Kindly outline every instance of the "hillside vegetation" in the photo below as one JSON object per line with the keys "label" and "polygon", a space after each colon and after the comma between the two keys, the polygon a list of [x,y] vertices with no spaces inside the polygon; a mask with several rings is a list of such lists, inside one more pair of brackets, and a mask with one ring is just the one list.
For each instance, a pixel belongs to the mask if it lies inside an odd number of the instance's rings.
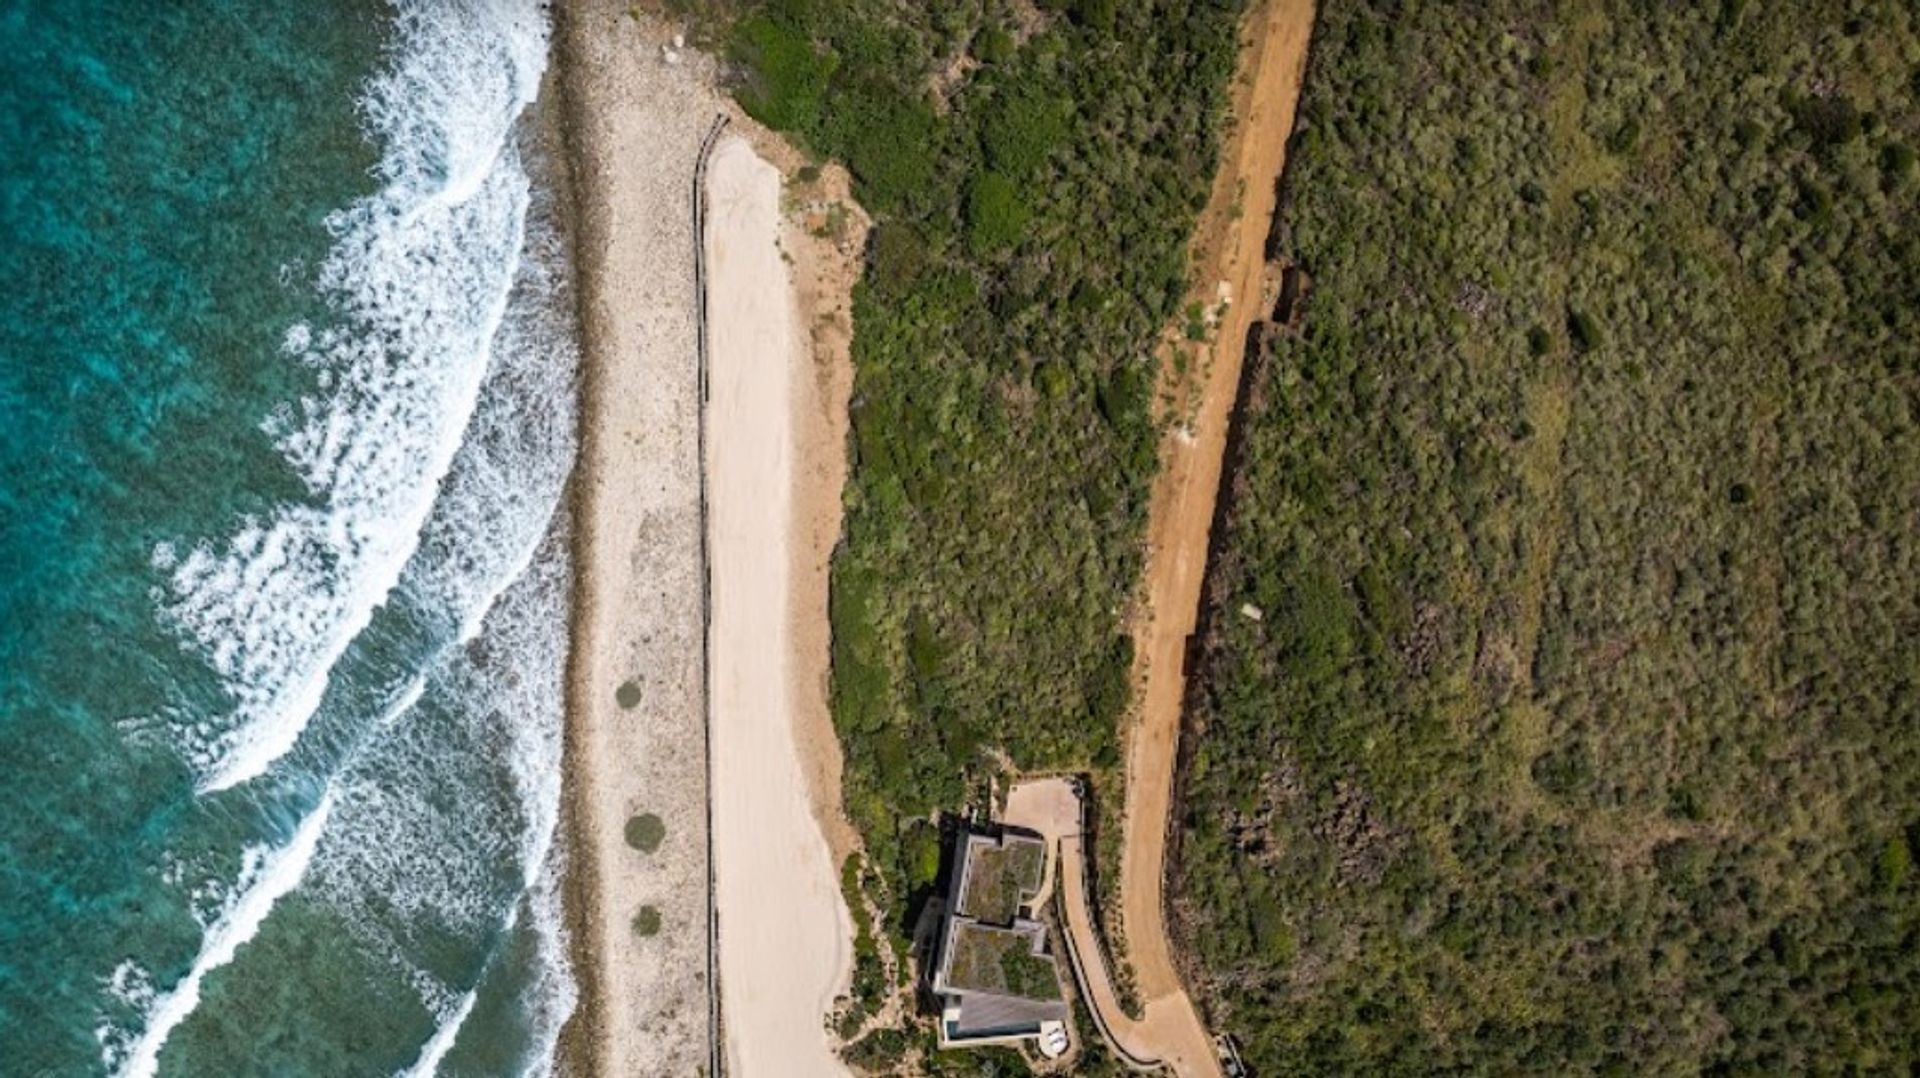
{"label": "hillside vegetation", "polygon": [[[1140,567],[1145,506],[1158,437],[1150,412],[1157,340],[1185,292],[1186,242],[1212,176],[1236,46],[1237,1],[966,0],[927,5],[886,0],[775,0],[733,12],[726,51],[739,70],[738,98],[750,113],[852,170],[856,195],[875,220],[866,274],[854,293],[853,463],[843,544],[832,567],[833,713],[846,750],[845,801],[870,858],[854,880],[877,894],[896,937],[909,927],[941,864],[938,836],[928,817],[976,802],[983,777],[1003,768],[1113,768],[1132,655],[1122,625]],[[871,951],[863,954],[855,992],[869,1006],[879,993]],[[904,1041],[895,1036],[870,1043],[861,1062],[883,1067]]]}
{"label": "hillside vegetation", "polygon": [[1920,880],[1909,866],[1920,839],[1920,254],[1913,153],[1920,144],[1920,11],[1893,0],[1791,4],[1484,1],[1470,5],[1324,0],[1288,187],[1283,248],[1314,276],[1302,337],[1281,341],[1264,364],[1223,555],[1210,574],[1211,629],[1197,700],[1176,908],[1206,976],[1206,1003],[1265,1074],[1907,1072],[1920,1063]]}

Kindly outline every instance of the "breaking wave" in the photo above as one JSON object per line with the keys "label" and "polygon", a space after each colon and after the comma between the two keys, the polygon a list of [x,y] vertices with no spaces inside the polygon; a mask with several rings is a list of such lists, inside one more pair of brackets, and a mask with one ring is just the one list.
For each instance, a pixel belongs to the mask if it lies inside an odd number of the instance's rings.
{"label": "breaking wave", "polygon": [[329,792],[301,822],[290,839],[278,848],[254,847],[247,851],[241,876],[223,910],[205,932],[199,952],[185,977],[163,993],[152,993],[137,969],[122,966],[114,978],[124,994],[131,984],[139,984],[146,999],[144,1031],[129,1045],[116,1044],[110,1033],[103,1033],[108,1066],[119,1065],[122,1078],[151,1078],[157,1072],[159,1053],[176,1027],[198,1007],[202,983],[208,974],[232,961],[241,948],[256,935],[279,900],[301,883],[312,861],[334,803]]}
{"label": "breaking wave", "polygon": [[405,3],[397,13],[398,40],[391,69],[374,80],[362,104],[369,128],[383,147],[380,192],[334,215],[327,224],[336,241],[317,281],[338,322],[325,328],[291,327],[285,341],[294,358],[315,368],[319,391],[270,417],[265,425],[306,486],[312,501],[280,507],[264,518],[246,521],[226,541],[202,543],[183,555],[156,549],[156,565],[171,569],[163,611],[221,677],[234,707],[181,730],[181,748],[205,793],[259,777],[295,744],[320,703],[331,669],[401,578],[469,423],[520,260],[530,183],[510,134],[520,113],[535,97],[545,62],[547,27],[532,4]]}
{"label": "breaking wave", "polygon": [[[331,324],[290,326],[282,336],[286,357],[313,368],[317,390],[264,422],[309,496],[241,522],[222,540],[155,546],[162,616],[220,677],[231,706],[170,730],[203,798],[274,772],[272,788],[217,802],[217,808],[284,802],[287,788],[322,793],[289,839],[246,847],[236,882],[204,894],[201,945],[185,977],[161,991],[132,959],[105,978],[109,1001],[97,1033],[106,1065],[124,1075],[152,1075],[169,1036],[198,1007],[203,979],[240,956],[280,899],[296,889],[345,923],[352,948],[384,960],[417,994],[434,1024],[408,1074],[433,1074],[459,1045],[468,1017],[512,997],[523,1071],[544,1071],[575,1000],[558,892],[564,852],[556,845],[568,588],[567,517],[556,511],[573,457],[576,355],[563,240],[518,120],[539,89],[548,38],[543,13],[532,0],[401,2],[387,71],[370,82],[360,108],[382,151],[379,192],[329,218],[334,246],[316,281],[332,312]],[[375,616],[426,626],[424,649],[390,655]]]}

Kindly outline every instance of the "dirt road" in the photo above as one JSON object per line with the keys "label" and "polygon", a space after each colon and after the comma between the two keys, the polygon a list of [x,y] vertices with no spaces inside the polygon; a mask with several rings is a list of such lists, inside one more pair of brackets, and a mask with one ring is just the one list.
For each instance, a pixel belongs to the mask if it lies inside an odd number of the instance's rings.
{"label": "dirt road", "polygon": [[1081,828],[1082,808],[1079,793],[1068,779],[1053,777],[1023,781],[1010,791],[1002,822],[1038,833],[1055,848],[1038,903],[1045,903],[1052,887],[1060,888],[1065,931],[1063,938],[1074,973],[1104,1039],[1129,1065],[1141,1070],[1171,1069],[1177,1075],[1218,1075],[1219,1071],[1211,1041],[1189,1006],[1181,1008],[1186,996],[1162,1000],[1137,1021],[1124,1013],[1094,925],[1087,875],[1087,856]]}
{"label": "dirt road", "polygon": [[[1258,309],[1265,268],[1264,249],[1303,75],[1314,13],[1313,0],[1268,0],[1252,13],[1233,91],[1235,121],[1196,238],[1194,300],[1211,309],[1225,297],[1231,304],[1212,332],[1208,359],[1182,378],[1168,365],[1167,398],[1176,421],[1162,447],[1162,466],[1151,497],[1143,608],[1134,625],[1137,716],[1129,732],[1120,902],[1126,949],[1145,1011],[1139,1032],[1157,1043],[1139,1045],[1183,1075],[1216,1075],[1220,1072],[1203,1026],[1174,964],[1164,913],[1163,881],[1184,684],[1183,654],[1197,614],[1229,417],[1236,395],[1248,327],[1267,313]],[[1210,1046],[1198,1061],[1192,1058],[1195,1044]]]}

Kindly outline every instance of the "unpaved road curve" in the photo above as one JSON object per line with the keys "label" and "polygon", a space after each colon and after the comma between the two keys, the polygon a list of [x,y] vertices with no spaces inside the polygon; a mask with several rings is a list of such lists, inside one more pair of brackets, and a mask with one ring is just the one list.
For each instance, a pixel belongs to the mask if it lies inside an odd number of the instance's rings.
{"label": "unpaved road curve", "polygon": [[1166,1061],[1178,1075],[1211,1076],[1221,1073],[1208,1036],[1174,963],[1164,914],[1163,881],[1184,684],[1184,645],[1195,624],[1230,414],[1241,373],[1244,343],[1251,321],[1268,313],[1257,309],[1264,270],[1264,245],[1295,114],[1314,17],[1313,0],[1267,0],[1252,11],[1233,91],[1235,120],[1196,239],[1194,299],[1209,307],[1218,303],[1222,281],[1232,302],[1215,330],[1210,358],[1195,378],[1166,385],[1175,415],[1192,417],[1184,430],[1176,424],[1162,445],[1162,464],[1151,495],[1143,609],[1134,624],[1136,717],[1129,732],[1120,897],[1121,921],[1144,1013],[1132,1049]]}
{"label": "unpaved road curve", "polygon": [[1179,1075],[1214,1075],[1220,1072],[1205,1031],[1190,1010],[1162,1005],[1136,1021],[1124,1013],[1101,947],[1093,917],[1087,877],[1087,856],[1081,827],[1082,807],[1079,795],[1069,780],[1054,777],[1024,781],[1011,789],[1003,821],[1036,832],[1056,847],[1043,894],[1057,885],[1065,924],[1064,941],[1078,982],[1104,1039],[1129,1064],[1144,1071],[1168,1067]]}

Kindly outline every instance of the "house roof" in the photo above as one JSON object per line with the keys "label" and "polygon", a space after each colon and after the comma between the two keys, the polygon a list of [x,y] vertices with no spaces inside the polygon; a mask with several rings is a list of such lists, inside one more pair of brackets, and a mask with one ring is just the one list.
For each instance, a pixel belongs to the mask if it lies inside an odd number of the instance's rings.
{"label": "house roof", "polygon": [[997,836],[968,832],[961,836],[933,987],[947,998],[946,1037],[955,1039],[1037,1034],[1041,1022],[1066,1019],[1070,1011],[1061,994],[1058,968],[1046,948],[1047,927],[1020,915],[1037,894],[1044,874],[1047,845],[1035,836],[1008,831]]}
{"label": "house roof", "polygon": [[1052,1020],[1064,1020],[1068,1014],[1067,1004],[1059,1001],[1046,1002],[982,993],[962,993],[960,999],[960,1006],[949,1022],[947,1032],[949,1039],[954,1039],[1037,1032],[1041,1023]]}
{"label": "house roof", "polygon": [[1011,925],[1025,903],[1037,893],[1041,882],[1045,859],[1045,844],[1036,838],[1008,832],[997,839],[986,835],[970,834],[966,836],[956,912],[990,924]]}
{"label": "house roof", "polygon": [[1059,1000],[1061,996],[1055,965],[1045,951],[1045,927],[1033,921],[1022,921],[1012,928],[1004,928],[962,919],[953,922],[948,942],[945,983],[949,988],[1019,997],[1034,1000]]}

